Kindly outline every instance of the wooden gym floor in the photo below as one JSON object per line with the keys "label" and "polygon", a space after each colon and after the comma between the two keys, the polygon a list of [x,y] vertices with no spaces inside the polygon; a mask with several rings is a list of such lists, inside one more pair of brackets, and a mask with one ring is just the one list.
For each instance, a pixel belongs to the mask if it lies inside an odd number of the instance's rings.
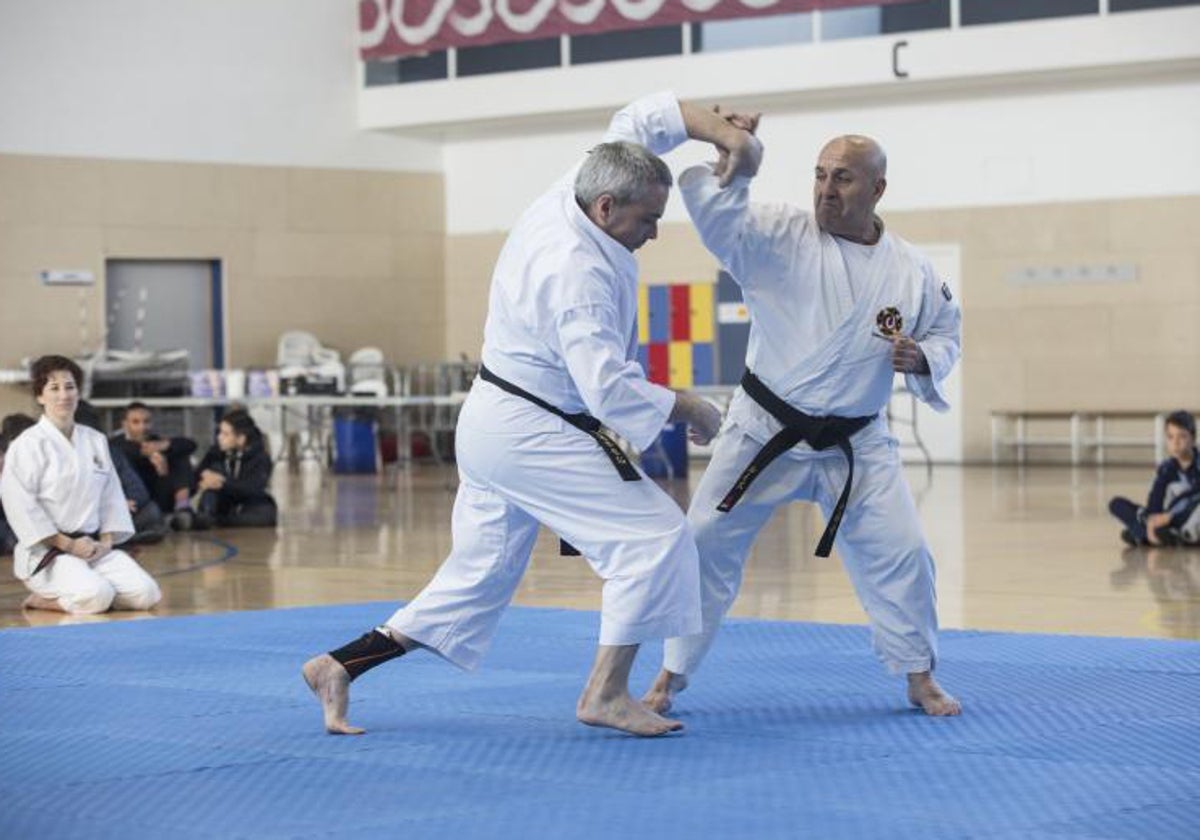
{"label": "wooden gym floor", "polygon": [[[1112,494],[1143,498],[1153,470],[1149,467],[1070,468],[1066,467],[936,467],[931,474],[918,467],[907,471],[938,566],[940,615],[942,627],[1027,632],[1200,639],[1200,549],[1125,549],[1106,507]],[[428,579],[449,550],[449,520],[455,482],[453,467],[424,464],[375,476],[338,476],[307,462],[297,471],[277,470],[273,486],[281,507],[280,527],[171,535],[164,543],[139,549],[139,559],[163,585],[166,602],[150,615],[176,615],[411,598]],[[811,506],[796,505],[777,513],[756,544],[734,615],[775,619],[860,624],[865,619],[837,557],[822,559],[812,556],[822,523]],[[598,609],[600,585],[582,559],[557,557],[557,541],[543,532],[515,604]],[[145,618],[148,614],[118,613],[84,619],[21,609],[25,588],[8,573],[0,586],[0,627]],[[687,500],[687,483],[680,481],[667,486],[676,499]],[[390,604],[379,609],[380,621],[390,615]],[[704,462],[693,463],[693,482]]]}

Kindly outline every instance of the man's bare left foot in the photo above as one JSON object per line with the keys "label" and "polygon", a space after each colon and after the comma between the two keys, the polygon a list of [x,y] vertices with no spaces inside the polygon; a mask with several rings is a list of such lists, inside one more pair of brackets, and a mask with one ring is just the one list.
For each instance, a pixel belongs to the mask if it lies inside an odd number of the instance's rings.
{"label": "man's bare left foot", "polygon": [[302,674],[307,684],[321,703],[324,717],[324,724],[327,731],[332,734],[347,734],[354,735],[363,734],[366,730],[349,724],[345,718],[348,707],[350,678],[344,667],[328,654],[322,654],[311,659],[303,665]]}
{"label": "man's bare left foot", "polygon": [[908,673],[908,699],[913,706],[920,708],[929,716],[956,716],[961,714],[961,704],[956,698],[944,691],[933,677],[931,672]]}

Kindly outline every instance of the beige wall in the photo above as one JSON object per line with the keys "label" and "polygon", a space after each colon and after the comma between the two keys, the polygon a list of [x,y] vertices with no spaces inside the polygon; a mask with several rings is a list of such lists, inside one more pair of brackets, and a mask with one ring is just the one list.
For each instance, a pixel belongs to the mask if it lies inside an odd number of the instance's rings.
{"label": "beige wall", "polygon": [[[440,359],[445,348],[443,175],[439,174],[147,162],[0,155],[0,367],[15,368],[23,357],[49,352],[77,353],[100,342],[104,331],[104,261],[110,258],[221,259],[226,283],[226,328],[231,368],[273,365],[278,335],[287,329],[306,329],[345,355],[362,346],[377,345],[397,364]],[[94,287],[44,287],[36,276],[42,269],[90,269],[98,279]],[[12,388],[0,389],[0,412],[27,407],[28,397]]]}
{"label": "beige wall", "polygon": [[[305,328],[344,353],[374,343],[399,364],[479,354],[491,270],[504,238],[503,233],[445,236],[442,175],[269,167],[160,163],[0,155],[0,367],[14,368],[24,356],[98,345],[104,325],[104,261],[109,258],[221,258],[227,285],[227,326],[231,367],[271,365],[280,332]],[[994,409],[1131,408],[1195,405],[1200,398],[1200,204],[1200,196],[887,214],[891,229],[917,243],[957,243],[961,246],[964,319],[964,452],[970,461],[990,456],[989,414]],[[716,266],[687,224],[671,224],[638,256],[646,283],[676,282],[712,277]],[[1110,263],[1134,263],[1139,274],[1136,283],[1013,285],[1006,277],[1020,267]],[[44,287],[36,273],[47,268],[90,269],[99,280],[93,287]],[[0,413],[27,408],[30,400],[20,388],[0,388]]]}
{"label": "beige wall", "polygon": [[[917,243],[959,243],[962,255],[962,302],[964,310],[964,455],[971,462],[990,459],[990,412],[999,409],[1133,409],[1193,406],[1200,402],[1200,240],[1200,197],[1172,198],[896,213],[886,215],[892,230]],[[490,270],[503,242],[502,233],[447,238],[447,352],[479,352]],[[716,267],[689,225],[664,225],[659,239],[638,253],[644,281],[656,284],[714,277]],[[1013,284],[1006,279],[1011,271],[1027,267],[1106,264],[1111,262],[1134,264],[1139,275],[1134,283],[1080,283],[1034,286]]]}

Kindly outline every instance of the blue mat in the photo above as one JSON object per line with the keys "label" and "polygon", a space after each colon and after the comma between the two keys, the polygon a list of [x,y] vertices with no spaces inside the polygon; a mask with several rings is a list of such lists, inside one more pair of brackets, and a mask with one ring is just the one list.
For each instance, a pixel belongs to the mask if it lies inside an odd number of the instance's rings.
{"label": "blue mat", "polygon": [[[306,656],[344,642],[391,613],[389,603],[0,631],[0,838],[215,838],[248,837],[525,838],[1022,838],[1200,838],[1200,643],[961,632],[943,633],[941,677],[966,703],[963,718],[935,720],[905,707],[901,680],[887,676],[871,655],[862,627],[751,621],[731,621],[694,686],[679,701],[688,733],[653,741],[578,725],[572,711],[593,653],[598,617],[588,612],[516,608],[507,613],[490,657],[478,674],[464,674],[432,656],[418,654],[376,670],[355,684],[350,719],[370,731],[358,738],[324,735],[318,707],[297,673]],[[634,684],[643,688],[653,675],[659,651],[650,648],[639,663]]]}

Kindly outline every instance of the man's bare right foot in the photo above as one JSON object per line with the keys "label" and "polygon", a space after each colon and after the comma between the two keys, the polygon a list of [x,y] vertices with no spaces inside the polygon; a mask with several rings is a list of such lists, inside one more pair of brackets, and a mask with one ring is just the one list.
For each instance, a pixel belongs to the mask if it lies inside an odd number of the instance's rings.
{"label": "man's bare right foot", "polygon": [[577,705],[577,719],[586,725],[612,728],[636,735],[649,737],[658,736],[684,729],[681,722],[663,717],[635,700],[627,692],[620,696],[606,698],[586,690]]}
{"label": "man's bare right foot", "polygon": [[666,669],[662,669],[651,686],[643,696],[641,702],[649,709],[661,715],[671,710],[674,696],[688,687],[688,680],[686,675],[672,673]]}
{"label": "man's bare right foot", "polygon": [[344,667],[328,654],[320,654],[305,663],[302,670],[303,677],[322,705],[325,729],[332,734],[347,734],[354,735],[363,734],[366,730],[349,724],[346,719],[349,697],[350,678]]}

